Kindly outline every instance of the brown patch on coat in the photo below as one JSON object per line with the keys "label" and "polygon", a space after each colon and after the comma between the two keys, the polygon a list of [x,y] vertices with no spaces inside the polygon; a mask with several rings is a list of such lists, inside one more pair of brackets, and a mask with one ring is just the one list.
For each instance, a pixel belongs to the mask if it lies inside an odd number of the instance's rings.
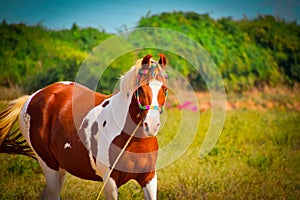
{"label": "brown patch on coat", "polygon": [[91,129],[91,148],[92,154],[94,157],[95,158],[96,158],[98,150],[97,142],[96,137],[96,135],[98,131],[98,123],[95,121],[92,126]]}
{"label": "brown patch on coat", "polygon": [[[145,137],[141,126],[134,135],[137,137],[133,137],[127,147],[126,150],[120,158],[116,166],[111,175],[111,177],[115,180],[117,187],[119,187],[127,182],[131,179],[135,180],[143,187],[152,180],[155,175],[155,168],[157,156],[158,146],[157,137]],[[137,117],[140,111],[136,99],[133,95],[125,125],[120,135],[113,140],[109,150],[109,161],[111,166],[112,166],[120,152],[141,119]]]}
{"label": "brown patch on coat", "polygon": [[[45,163],[52,169],[57,171],[59,168],[63,168],[70,173],[80,178],[100,181],[103,179],[95,174],[94,170],[91,166],[88,152],[79,135],[86,137],[84,132],[89,122],[87,121],[82,122],[87,113],[94,107],[101,104],[104,100],[110,97],[106,95],[98,93],[78,84],[63,84],[55,83],[39,91],[31,100],[28,106],[27,112],[31,116],[30,125],[30,138],[33,148]],[[72,144],[72,148],[69,148],[67,152],[64,148],[65,140]],[[82,123],[81,130],[79,128]],[[92,101],[87,101],[88,99]]]}

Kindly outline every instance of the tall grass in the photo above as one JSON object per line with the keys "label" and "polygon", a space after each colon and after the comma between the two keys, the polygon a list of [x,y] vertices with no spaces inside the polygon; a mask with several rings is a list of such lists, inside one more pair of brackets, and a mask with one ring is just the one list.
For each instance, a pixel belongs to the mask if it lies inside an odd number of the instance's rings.
{"label": "tall grass", "polygon": [[[193,143],[182,157],[170,165],[158,171],[158,199],[298,199],[300,195],[300,112],[280,110],[252,111],[243,109],[228,111],[222,134],[213,150],[203,160],[198,157],[201,144],[209,124],[211,115],[209,111],[201,113],[200,126]],[[45,184],[43,174],[34,172],[40,169],[35,161],[25,157],[0,154],[0,199],[37,199]],[[61,195],[61,199],[95,199],[103,183],[82,180],[67,174],[67,179]],[[142,189],[132,180],[119,189],[119,199],[143,199]],[[168,113],[166,126],[170,126],[178,121],[179,110],[171,109]],[[160,137],[162,146],[172,138],[174,133],[171,129],[163,129]]]}

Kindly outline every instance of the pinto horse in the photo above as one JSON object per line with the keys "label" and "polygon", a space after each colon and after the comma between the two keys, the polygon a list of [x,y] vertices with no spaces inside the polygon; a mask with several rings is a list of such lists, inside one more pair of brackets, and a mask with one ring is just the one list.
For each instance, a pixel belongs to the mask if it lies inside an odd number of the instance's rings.
{"label": "pinto horse", "polygon": [[[118,188],[131,179],[136,180],[143,189],[145,199],[156,199],[157,187],[157,178],[155,169],[158,147],[156,135],[160,127],[160,115],[163,111],[167,95],[167,76],[165,72],[166,60],[164,55],[160,54],[160,60],[155,62],[150,54],[138,60],[132,68],[121,77],[119,91],[111,95],[106,95],[95,92],[79,84],[72,82],[57,82],[42,89],[29,96],[24,96],[12,102],[10,106],[0,113],[0,152],[5,153],[23,154],[37,159],[44,173],[46,180],[46,186],[42,194],[42,199],[59,199],[60,191],[63,185],[66,172],[83,179],[99,181],[108,180],[103,189],[106,199],[117,199]],[[135,129],[137,130],[123,153],[114,168],[112,169],[113,164],[131,135]]]}

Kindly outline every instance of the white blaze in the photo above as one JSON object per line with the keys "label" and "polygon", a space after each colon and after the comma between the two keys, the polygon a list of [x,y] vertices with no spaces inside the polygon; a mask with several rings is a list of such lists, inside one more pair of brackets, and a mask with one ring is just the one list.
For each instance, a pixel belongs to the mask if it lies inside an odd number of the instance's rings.
{"label": "white blaze", "polygon": [[[159,129],[160,125],[160,111],[155,109],[150,109],[147,114],[145,118],[143,123],[144,131],[147,136],[155,136],[157,133]],[[159,106],[158,101],[158,93],[162,86],[162,82],[155,80],[153,80],[149,82],[149,85],[151,89],[152,93],[152,99],[151,106]]]}

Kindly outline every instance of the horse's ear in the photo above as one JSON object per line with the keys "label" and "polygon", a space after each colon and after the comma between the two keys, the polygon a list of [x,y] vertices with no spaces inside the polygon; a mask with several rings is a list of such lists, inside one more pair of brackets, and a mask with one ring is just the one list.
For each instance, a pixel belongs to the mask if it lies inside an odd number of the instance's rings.
{"label": "horse's ear", "polygon": [[161,65],[162,69],[165,69],[166,63],[167,65],[167,60],[164,54],[159,54],[160,58],[159,63]]}
{"label": "horse's ear", "polygon": [[152,56],[153,55],[149,54],[145,56],[142,61],[142,68],[148,68],[150,63],[150,58],[151,60]]}

